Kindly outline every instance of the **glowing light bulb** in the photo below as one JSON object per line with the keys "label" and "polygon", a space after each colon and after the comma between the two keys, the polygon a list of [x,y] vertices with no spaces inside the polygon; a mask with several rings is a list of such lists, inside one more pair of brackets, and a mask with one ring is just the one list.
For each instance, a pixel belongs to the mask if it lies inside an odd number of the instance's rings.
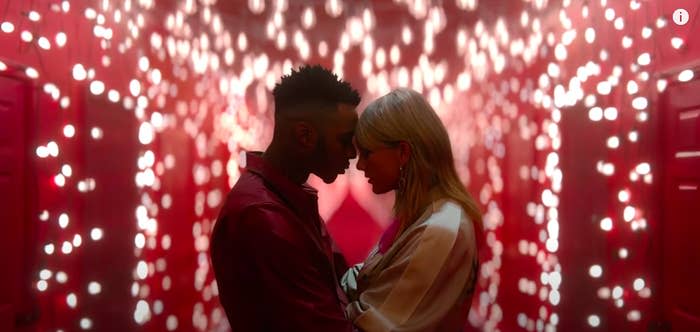
{"label": "glowing light bulb", "polygon": [[638,131],[630,131],[628,135],[628,139],[632,142],[637,142],[639,136],[637,132]]}
{"label": "glowing light bulb", "polygon": [[69,254],[72,252],[73,248],[72,244],[70,242],[64,241],[62,245],[62,246],[61,250],[63,254]]}
{"label": "glowing light bulb", "polygon": [[81,81],[86,79],[87,77],[87,73],[85,69],[82,64],[77,64],[73,66],[72,73],[74,79],[78,81]]}
{"label": "glowing light bulb", "polygon": [[49,155],[49,151],[47,147],[43,146],[40,146],[36,148],[36,153],[39,158],[47,158]]}
{"label": "glowing light bulb", "polygon": [[600,323],[600,317],[597,315],[590,315],[587,320],[589,325],[592,327],[599,327]]}
{"label": "glowing light bulb", "polygon": [[87,19],[92,20],[96,18],[97,16],[97,12],[92,8],[86,8],[84,14]]}
{"label": "glowing light bulb", "polygon": [[139,140],[141,144],[146,145],[150,144],[153,140],[155,135],[153,126],[149,123],[147,122],[143,122],[140,127],[139,132]]}
{"label": "glowing light bulb", "polygon": [[9,34],[10,33],[14,32],[15,28],[13,23],[7,21],[0,24],[0,29],[4,32]]}
{"label": "glowing light bulb", "polygon": [[92,295],[96,295],[100,293],[101,291],[101,287],[100,283],[93,281],[88,284],[88,292]]}
{"label": "glowing light bulb", "polygon": [[145,245],[145,237],[142,233],[138,233],[135,237],[134,242],[135,242],[135,246],[140,249],[144,247]]}
{"label": "glowing light bulb", "polygon": [[36,22],[40,20],[41,19],[41,15],[37,12],[32,10],[32,11],[29,12],[28,15],[29,20]]}
{"label": "glowing light bulb", "polygon": [[103,136],[103,131],[98,127],[92,127],[90,131],[91,136],[94,140],[98,140],[102,138]]}
{"label": "glowing light bulb", "polygon": [[604,15],[606,20],[611,21],[615,19],[615,10],[612,8],[607,8],[605,11]]}
{"label": "glowing light bulb", "polygon": [[73,239],[72,243],[75,248],[80,247],[82,243],[82,237],[78,234],[76,234]]}
{"label": "glowing light bulb", "polygon": [[608,217],[605,218],[600,221],[600,228],[604,231],[611,231],[613,227],[612,219]]}
{"label": "glowing light bulb", "polygon": [[630,9],[635,10],[639,10],[637,9],[641,8],[641,3],[635,0],[631,0],[633,1],[630,1]]}
{"label": "glowing light bulb", "polygon": [[51,45],[49,41],[46,37],[40,37],[37,42],[38,46],[43,49],[45,50],[49,50],[51,47]]}
{"label": "glowing light bulb", "polygon": [[592,265],[589,269],[589,275],[594,278],[598,278],[602,276],[602,274],[603,270],[602,270],[601,266],[596,264],[597,265]]}
{"label": "glowing light bulb", "polygon": [[672,39],[671,37],[671,44],[674,49],[680,49],[684,44],[684,40],[681,38],[677,37],[673,37]]}
{"label": "glowing light bulb", "polygon": [[25,69],[25,73],[29,78],[36,79],[39,77],[39,74],[37,70],[32,67],[28,67]]}
{"label": "glowing light bulb", "polygon": [[147,302],[140,300],[137,304],[137,305],[136,309],[134,313],[134,318],[135,322],[141,325],[145,323],[149,320],[150,320],[151,313],[150,312],[150,308]]}
{"label": "glowing light bulb", "polygon": [[103,232],[101,228],[93,228],[91,231],[90,235],[92,240],[96,241],[101,240],[103,236]]}
{"label": "glowing light bulb", "polygon": [[69,124],[69,125],[64,126],[63,131],[64,136],[68,138],[70,138],[74,137],[75,133],[75,128],[74,126]]}
{"label": "glowing light bulb", "polygon": [[68,226],[69,222],[69,218],[67,214],[64,213],[60,215],[58,220],[60,228],[64,229]]}
{"label": "glowing light bulb", "polygon": [[119,92],[113,89],[110,89],[108,93],[108,98],[111,102],[115,103],[119,102],[120,98],[120,96]]}
{"label": "glowing light bulb", "polygon": [[627,315],[627,319],[630,321],[639,321],[641,318],[641,312],[638,310],[631,310]]}
{"label": "glowing light bulb", "polygon": [[72,175],[72,169],[70,165],[66,164],[64,164],[61,169],[62,174],[67,177],[71,177]]}
{"label": "glowing light bulb", "polygon": [[141,280],[146,279],[148,273],[148,269],[147,264],[143,261],[139,261],[139,262],[137,265],[137,275]]}
{"label": "glowing light bulb", "polygon": [[55,38],[55,42],[56,44],[59,48],[65,46],[67,42],[67,37],[65,33],[64,32],[60,32],[56,34]]}
{"label": "glowing light bulb", "polygon": [[56,273],[56,281],[59,283],[64,284],[66,283],[68,279],[68,275],[64,272],[62,271],[60,271]]}
{"label": "glowing light bulb", "polygon": [[32,41],[34,38],[32,33],[28,31],[25,30],[21,32],[20,36],[23,41],[28,43]]}
{"label": "glowing light bulb", "polygon": [[596,32],[594,28],[590,27],[585,30],[585,38],[586,42],[590,44],[594,42],[596,37]]}
{"label": "glowing light bulb", "polygon": [[588,114],[590,120],[596,122],[602,120],[603,116],[603,110],[599,107],[592,107],[594,108],[590,109]]}
{"label": "glowing light bulb", "polygon": [[650,170],[651,172],[651,167],[649,163],[644,162],[639,164],[635,167],[635,171],[641,175],[644,175],[649,174]]}
{"label": "glowing light bulb", "polygon": [[47,221],[49,218],[49,212],[46,210],[44,210],[40,213],[39,218],[42,221]]}
{"label": "glowing light bulb", "polygon": [[625,20],[621,17],[619,17],[615,19],[614,24],[615,29],[619,30],[623,30],[625,26],[624,21]]}
{"label": "glowing light bulb", "polygon": [[312,7],[308,7],[303,11],[302,16],[302,24],[304,28],[308,30],[314,26],[316,22],[316,19],[315,14]]}
{"label": "glowing light bulb", "polygon": [[135,79],[132,79],[130,82],[129,87],[130,93],[135,97],[139,96],[141,91],[141,85],[139,81]]}
{"label": "glowing light bulb", "polygon": [[[59,104],[62,109],[68,109],[68,108],[70,105],[70,99],[68,96],[64,96],[62,97],[61,98]],[[55,93],[58,94],[58,89],[56,89]]]}
{"label": "glowing light bulb", "polygon": [[694,73],[692,70],[688,69],[684,70],[678,75],[678,80],[682,82],[687,82],[693,79],[694,75]]}
{"label": "glowing light bulb", "polygon": [[608,120],[611,121],[617,120],[618,114],[617,108],[613,107],[607,107],[603,112],[604,117]]}
{"label": "glowing light bulb", "polygon": [[173,315],[169,315],[166,321],[166,324],[168,331],[173,331],[177,329],[178,327],[178,322],[177,317]]}
{"label": "glowing light bulb", "polygon": [[49,155],[53,157],[57,157],[59,154],[59,149],[58,145],[54,141],[50,141],[46,146],[47,150]]}
{"label": "glowing light bulb", "polygon": [[40,279],[45,280],[47,280],[51,278],[53,274],[52,273],[51,271],[47,269],[44,269],[40,271],[39,276],[40,274]]}
{"label": "glowing light bulb", "polygon": [[637,59],[637,63],[642,66],[645,66],[650,64],[651,62],[651,58],[650,54],[645,52],[646,53],[642,53]]}
{"label": "glowing light bulb", "polygon": [[656,27],[660,29],[666,27],[667,23],[666,19],[662,17],[659,17],[656,21]]}
{"label": "glowing light bulb", "polygon": [[54,184],[59,187],[64,187],[66,182],[65,177],[61,174],[57,174],[59,175],[54,176]]}
{"label": "glowing light bulb", "polygon": [[70,293],[66,298],[66,302],[70,308],[75,308],[77,305],[77,298],[75,294],[74,293]]}
{"label": "glowing light bulb", "polygon": [[561,44],[558,44],[555,48],[555,58],[560,61],[563,61],[567,59],[568,53],[565,46]]}
{"label": "glowing light bulb", "polygon": [[95,80],[90,83],[90,92],[95,95],[101,95],[105,90],[105,86],[103,82],[98,80]]}
{"label": "glowing light bulb", "polygon": [[618,251],[618,256],[622,259],[626,259],[628,257],[629,253],[627,249],[625,248],[620,248]]}
{"label": "glowing light bulb", "polygon": [[618,286],[615,286],[612,291],[612,297],[615,299],[619,299],[621,298],[623,294],[623,290],[622,287]]}
{"label": "glowing light bulb", "polygon": [[622,40],[622,44],[623,48],[627,49],[631,47],[633,43],[633,41],[631,37],[625,36]]}
{"label": "glowing light bulb", "polygon": [[552,305],[558,305],[560,301],[560,295],[559,291],[555,290],[554,290],[549,293],[549,300]]}
{"label": "glowing light bulb", "polygon": [[87,318],[82,318],[80,321],[80,327],[84,330],[89,330],[92,328],[93,324],[91,319]]}
{"label": "glowing light bulb", "polygon": [[138,65],[139,69],[143,72],[145,72],[149,69],[150,63],[150,62],[148,58],[149,57],[143,56],[139,58]]}

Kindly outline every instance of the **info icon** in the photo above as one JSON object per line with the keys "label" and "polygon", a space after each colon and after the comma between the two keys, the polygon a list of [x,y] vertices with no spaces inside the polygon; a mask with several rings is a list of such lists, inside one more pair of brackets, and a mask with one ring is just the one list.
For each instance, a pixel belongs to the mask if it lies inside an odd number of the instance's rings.
{"label": "info icon", "polygon": [[682,26],[688,23],[690,19],[688,11],[682,8],[681,8],[674,10],[673,14],[672,19],[673,17],[673,22],[677,25]]}

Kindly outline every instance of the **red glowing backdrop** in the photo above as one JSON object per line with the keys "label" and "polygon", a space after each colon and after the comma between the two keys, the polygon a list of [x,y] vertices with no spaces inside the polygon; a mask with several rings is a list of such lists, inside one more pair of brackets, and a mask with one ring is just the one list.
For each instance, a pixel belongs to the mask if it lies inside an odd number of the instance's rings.
{"label": "red glowing backdrop", "polygon": [[[460,175],[484,210],[487,245],[469,325],[479,330],[685,330],[699,327],[697,244],[689,235],[697,233],[700,136],[696,73],[700,52],[696,22],[698,4],[693,1],[532,0],[514,1],[310,1],[126,0],[122,1],[6,0],[0,8],[0,218],[4,221],[0,235],[0,294],[0,330],[199,330],[227,330],[227,322],[217,300],[216,286],[207,253],[211,229],[224,195],[239,176],[238,156],[243,150],[263,149],[271,136],[273,107],[270,92],[279,77],[301,63],[320,63],[334,70],[362,92],[362,105],[398,86],[407,86],[423,93],[443,119],[450,134]],[[310,182],[321,190],[320,208],[331,232],[351,262],[360,261],[389,221],[392,196],[374,196],[361,175],[353,169],[330,186],[312,178]],[[673,12],[685,8],[691,20],[683,26],[673,23]]]}

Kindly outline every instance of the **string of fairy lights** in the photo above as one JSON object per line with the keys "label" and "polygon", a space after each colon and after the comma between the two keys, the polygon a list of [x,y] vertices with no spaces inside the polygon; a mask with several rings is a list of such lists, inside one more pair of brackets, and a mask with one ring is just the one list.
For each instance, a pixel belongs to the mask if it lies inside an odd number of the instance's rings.
{"label": "string of fairy lights", "polygon": [[[391,5],[404,9],[417,23],[393,28],[380,26],[376,12],[368,4],[359,11],[348,2],[329,0],[303,7],[298,18],[288,19],[289,1],[247,1],[248,15],[265,17],[265,24],[248,32],[227,25],[229,17],[217,11],[216,0],[182,0],[164,12],[153,0],[97,1],[84,5],[65,0],[3,18],[0,31],[28,45],[35,45],[45,58],[58,49],[74,47],[75,37],[65,32],[30,29],[45,20],[79,19],[91,29],[100,61],[75,63],[65,75],[72,79],[52,82],[41,71],[45,69],[0,62],[0,71],[16,69],[38,84],[64,110],[74,104],[66,92],[78,81],[88,85],[90,93],[133,111],[141,147],[134,179],[141,200],[135,212],[134,244],[135,262],[131,295],[136,299],[132,319],[145,327],[157,319],[169,330],[185,329],[189,320],[197,330],[213,330],[226,322],[216,300],[217,288],[207,257],[210,229],[227,188],[212,184],[216,178],[231,186],[239,176],[237,157],[241,151],[259,147],[271,134],[268,94],[279,77],[296,65],[313,59],[332,59],[333,70],[341,76],[358,71],[366,83],[364,100],[385,94],[395,86],[408,86],[425,94],[447,125],[455,147],[455,156],[460,174],[469,183],[475,174],[484,174],[484,185],[475,189],[475,197],[483,204],[488,260],[482,262],[479,293],[469,321],[488,330],[497,330],[504,319],[513,319],[523,330],[555,331],[560,320],[557,309],[567,264],[558,257],[560,228],[567,224],[559,219],[559,196],[567,181],[559,159],[562,135],[559,123],[569,107],[583,103],[591,123],[615,122],[624,124],[603,142],[612,154],[638,142],[650,117],[652,97],[666,88],[668,81],[651,75],[656,55],[652,43],[666,44],[678,51],[684,47],[684,40],[676,36],[651,42],[669,25],[663,15],[648,15],[650,3],[632,0],[623,5],[604,0],[579,3],[567,0],[554,4],[547,0],[526,0],[517,21],[501,16],[491,23],[478,20],[472,26],[447,27],[451,17],[441,5],[422,1],[396,1]],[[172,193],[161,190],[161,178],[183,161],[158,153],[158,135],[168,128],[182,130],[194,144],[192,170],[195,192],[192,248],[197,260],[191,283],[201,297],[192,306],[192,317],[182,317],[169,312],[171,304],[150,294],[155,287],[172,293],[171,259],[162,254],[172,246],[172,237],[160,229],[159,211],[172,207]],[[503,140],[505,122],[512,124],[544,159],[544,164],[520,166],[519,178],[534,183],[540,194],[522,209],[533,221],[538,237],[518,240],[517,251],[539,271],[539,279],[519,278],[517,289],[538,303],[535,315],[524,311],[508,316],[499,305],[504,247],[500,235],[508,217],[503,212],[503,159],[509,148]],[[596,171],[604,177],[628,173],[613,183],[615,193],[608,200],[614,211],[597,222],[602,237],[615,228],[644,233],[648,227],[644,203],[636,194],[654,182],[654,166],[647,160],[638,160],[630,167],[603,158],[596,163]],[[587,268],[597,297],[623,309],[629,323],[644,319],[639,303],[652,296],[650,281],[646,275],[623,276],[629,283],[604,284],[600,280],[608,268],[603,259]],[[59,254],[68,255],[109,233],[109,229],[97,227],[77,232],[71,225],[72,214],[61,208],[40,208],[38,219],[44,223],[55,221],[67,240],[41,243],[46,260]],[[38,160],[59,160],[61,165],[52,176],[55,186],[87,195],[99,185],[93,177],[74,179],[73,169],[56,138],[34,147]],[[41,295],[54,283],[65,284],[69,277],[70,265],[54,269],[39,267],[35,287]],[[137,64],[125,82],[109,80],[117,57],[129,57]],[[318,41],[312,32],[320,20],[328,17],[341,21],[339,33]],[[437,56],[437,37],[452,33],[451,61]],[[476,173],[467,167],[471,147],[483,145],[488,153],[476,161]],[[590,312],[583,318],[591,329],[604,325],[604,312]],[[466,13],[480,10],[478,0],[456,0],[455,6]],[[55,135],[72,139],[81,128],[66,123]],[[74,290],[62,295],[70,308],[78,307],[80,291]],[[98,279],[84,285],[91,296],[99,296],[103,286]],[[530,119],[518,109],[544,110],[544,120]],[[622,246],[616,252],[622,265],[636,248]],[[635,58],[629,66],[611,64],[609,59],[623,55]],[[92,318],[83,315],[77,325],[86,330],[93,328]],[[401,57],[418,51],[416,65],[405,65]],[[348,55],[354,48],[362,52],[356,69]],[[676,79],[683,82],[693,79],[695,72],[685,69]],[[627,94],[623,104],[607,98],[619,90]],[[90,137],[98,141],[105,133],[98,127],[90,127]],[[382,29],[396,29],[396,38],[386,43]],[[591,49],[590,58],[574,53],[583,46]],[[501,86],[493,85],[506,74],[513,76]],[[213,152],[223,145],[230,156]],[[634,117],[621,116],[632,110]]]}

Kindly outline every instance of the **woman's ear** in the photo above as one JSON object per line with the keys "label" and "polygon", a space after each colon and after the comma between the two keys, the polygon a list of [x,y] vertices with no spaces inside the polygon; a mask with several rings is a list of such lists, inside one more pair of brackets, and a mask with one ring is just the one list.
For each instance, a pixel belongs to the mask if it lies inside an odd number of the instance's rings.
{"label": "woman's ear", "polygon": [[409,160],[411,157],[412,152],[411,147],[409,143],[404,141],[400,141],[398,146],[399,150],[399,161],[401,166],[405,165]]}
{"label": "woman's ear", "polygon": [[318,139],[318,133],[315,127],[311,123],[304,121],[297,121],[293,126],[293,135],[296,142],[302,151],[312,151],[316,148]]}

